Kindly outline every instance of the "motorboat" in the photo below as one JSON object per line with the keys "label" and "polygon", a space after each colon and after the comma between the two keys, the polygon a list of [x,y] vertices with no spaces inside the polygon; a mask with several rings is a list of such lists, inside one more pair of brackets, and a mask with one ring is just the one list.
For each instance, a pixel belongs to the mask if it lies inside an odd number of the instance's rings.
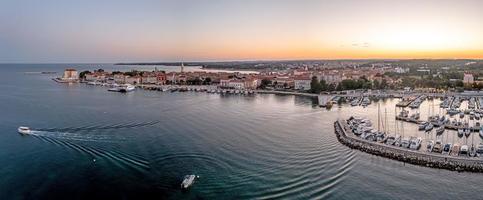
{"label": "motorboat", "polygon": [[477,150],[476,151],[477,154],[476,154],[479,158],[482,154],[483,156],[483,143],[480,143],[478,146]]}
{"label": "motorboat", "polygon": [[475,157],[476,155],[476,149],[473,144],[470,148],[469,152],[468,156],[469,154],[469,157]]}
{"label": "motorboat", "polygon": [[445,128],[444,126],[441,126],[437,128],[436,131],[437,135],[441,135],[443,132],[444,134]]}
{"label": "motorboat", "polygon": [[462,145],[460,149],[460,155],[467,155],[468,153],[468,146],[466,145]]}
{"label": "motorboat", "polygon": [[418,125],[418,128],[420,131],[425,130],[426,126],[430,123],[428,122],[422,122],[422,123]]}
{"label": "motorboat", "polygon": [[135,90],[135,86],[134,86],[130,84],[125,84],[120,86],[119,87],[119,92],[128,92],[133,91]]}
{"label": "motorboat", "polygon": [[386,142],[386,144],[390,145],[394,145],[394,144],[399,137],[400,139],[400,136],[398,135],[394,136],[388,136]]}
{"label": "motorboat", "polygon": [[32,131],[28,128],[30,127],[21,126],[18,128],[18,132],[22,134],[30,134],[31,132]]}
{"label": "motorboat", "polygon": [[406,138],[403,138],[401,141],[401,147],[405,148],[409,148],[410,144],[410,139]]}
{"label": "motorboat", "polygon": [[432,152],[434,145],[434,141],[433,140],[429,140],[427,143],[427,146],[426,147],[428,152]]}
{"label": "motorboat", "polygon": [[450,153],[451,156],[458,156],[459,154],[460,148],[459,144],[454,144],[452,149]]}
{"label": "motorboat", "polygon": [[425,131],[428,132],[432,130],[434,126],[433,125],[432,123],[427,123],[429,124],[425,127]]}
{"label": "motorboat", "polygon": [[449,155],[452,147],[452,144],[450,143],[448,143],[443,146],[442,154],[445,155]]}
{"label": "motorboat", "polygon": [[199,176],[193,175],[186,175],[183,180],[181,184],[181,189],[187,189],[192,185],[193,185],[196,178],[199,178]]}
{"label": "motorboat", "polygon": [[457,135],[458,133],[458,137],[463,137],[464,133],[464,129],[462,128],[458,128]]}
{"label": "motorboat", "polygon": [[464,133],[466,137],[469,137],[471,133],[471,128],[467,127],[464,129]]}
{"label": "motorboat", "polygon": [[442,152],[442,144],[441,140],[437,140],[433,148],[433,152],[440,153]]}
{"label": "motorboat", "polygon": [[121,84],[123,85],[118,85],[114,87],[108,89],[108,91],[115,92],[128,92],[133,91],[135,90],[135,86],[134,86],[130,84]]}
{"label": "motorboat", "polygon": [[418,150],[421,146],[422,138],[420,137],[416,138],[412,138],[410,141],[410,143],[409,148],[414,150]]}

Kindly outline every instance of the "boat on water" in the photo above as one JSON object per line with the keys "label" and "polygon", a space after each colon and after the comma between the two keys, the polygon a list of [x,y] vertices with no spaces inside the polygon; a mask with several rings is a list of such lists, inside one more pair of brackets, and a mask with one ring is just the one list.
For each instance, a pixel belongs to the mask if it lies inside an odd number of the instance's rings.
{"label": "boat on water", "polygon": [[412,138],[410,141],[410,143],[409,148],[415,150],[416,150],[420,149],[422,140],[422,138],[420,137],[416,138]]}
{"label": "boat on water", "polygon": [[394,145],[397,140],[400,139],[400,136],[398,135],[394,136],[388,136],[386,142],[386,144],[390,145]]}
{"label": "boat on water", "polygon": [[194,182],[196,178],[199,178],[199,176],[193,175],[186,175],[183,180],[181,184],[181,189],[187,189],[194,184]]}
{"label": "boat on water", "polygon": [[468,156],[469,154],[469,157],[475,157],[477,153],[476,152],[476,147],[475,149],[474,145],[471,145],[469,152]]}
{"label": "boat on water", "polygon": [[448,143],[443,146],[442,154],[445,155],[449,155],[452,147],[452,144],[450,143]]}
{"label": "boat on water", "polygon": [[469,137],[471,133],[471,128],[467,127],[464,129],[464,133],[466,137]]}
{"label": "boat on water", "polygon": [[31,132],[32,131],[28,128],[30,127],[21,126],[18,128],[18,132],[22,134],[30,134]]}
{"label": "boat on water", "polygon": [[426,126],[428,126],[429,122],[422,122],[422,123],[418,125],[418,128],[420,131],[425,130]]}
{"label": "boat on water", "polygon": [[483,143],[480,143],[478,146],[477,150],[476,151],[477,154],[475,155],[479,157],[482,155],[483,155]]}
{"label": "boat on water", "polygon": [[432,130],[434,126],[433,125],[432,123],[427,123],[429,124],[425,127],[425,131],[428,132]]}
{"label": "boat on water", "polygon": [[116,86],[115,86],[111,88],[108,89],[108,91],[115,92],[121,92],[125,93],[126,92],[130,92],[135,90],[135,86],[134,86],[130,84],[124,84]]}
{"label": "boat on water", "polygon": [[433,148],[433,152],[440,153],[442,152],[442,144],[441,140],[437,140]]}
{"label": "boat on water", "polygon": [[441,126],[436,129],[436,133],[439,135],[441,135],[443,132],[444,134],[445,128],[444,124],[443,126]]}
{"label": "boat on water", "polygon": [[450,153],[451,156],[458,156],[459,154],[460,148],[459,144],[454,144],[452,149]]}
{"label": "boat on water", "polygon": [[429,140],[427,143],[427,146],[426,147],[428,152],[432,152],[434,145],[434,141],[433,140]]}
{"label": "boat on water", "polygon": [[460,149],[460,155],[466,155],[464,156],[468,155],[468,146],[466,145],[462,145]]}
{"label": "boat on water", "polygon": [[410,139],[408,138],[403,138],[401,141],[401,147],[405,148],[409,148],[410,144]]}
{"label": "boat on water", "polygon": [[464,133],[464,129],[462,128],[458,128],[457,135],[458,133],[458,137],[463,137]]}

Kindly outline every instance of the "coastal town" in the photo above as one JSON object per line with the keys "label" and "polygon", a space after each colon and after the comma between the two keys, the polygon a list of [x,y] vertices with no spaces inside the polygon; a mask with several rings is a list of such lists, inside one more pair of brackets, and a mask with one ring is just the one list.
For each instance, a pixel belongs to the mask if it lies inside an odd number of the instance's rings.
{"label": "coastal town", "polygon": [[[483,120],[483,94],[480,90],[483,83],[481,72],[467,67],[457,72],[448,68],[449,72],[439,71],[433,72],[423,67],[416,68],[395,66],[383,63],[361,64],[346,63],[343,67],[328,67],[300,66],[283,70],[231,71],[213,72],[208,70],[188,71],[182,62],[179,66],[171,66],[176,70],[169,72],[158,70],[155,65],[151,71],[132,70],[125,72],[115,71],[109,72],[102,69],[78,72],[75,68],[66,69],[61,77],[53,80],[62,83],[84,83],[88,85],[105,86],[108,91],[129,92],[137,88],[151,90],[177,92],[191,91],[226,94],[248,94],[261,93],[284,94],[317,97],[319,106],[331,108],[334,104],[365,108],[372,104],[380,105],[380,99],[399,99],[397,103],[384,109],[395,109],[393,125],[387,122],[387,116],[382,117],[379,109],[377,113],[377,128],[373,127],[372,120],[363,117],[352,116],[348,119],[341,119],[335,122],[335,130],[337,137],[342,144],[368,153],[415,164],[452,170],[483,172],[483,127],[480,120]],[[419,80],[419,86],[413,84],[416,80],[409,85],[407,78],[433,79],[432,87],[424,86],[424,81]],[[409,126],[414,123],[418,129],[403,130],[404,122]],[[420,108],[422,104],[429,108],[427,113]],[[435,112],[434,103],[440,108]],[[395,125],[395,129],[388,128]],[[420,73],[419,77],[413,74]],[[452,76],[461,78],[448,78]]]}
{"label": "coastal town", "polygon": [[466,90],[478,90],[483,88],[483,72],[478,67],[481,63],[466,62],[459,67],[430,68],[427,63],[415,65],[396,63],[374,62],[342,62],[334,65],[307,64],[303,63],[284,65],[284,68],[259,69],[255,67],[250,72],[236,71],[215,72],[202,70],[198,71],[188,71],[182,62],[177,66],[172,66],[176,71],[167,72],[158,70],[156,66],[152,66],[153,70],[149,71],[142,71],[134,70],[125,72],[117,71],[108,72],[102,69],[78,72],[74,69],[66,69],[62,78],[55,79],[60,82],[84,82],[92,84],[129,84],[140,87],[155,86],[208,86],[226,89],[245,90],[254,90],[258,89],[284,91],[291,91],[317,94],[322,93],[339,93],[344,91],[363,90],[412,90],[437,93],[452,92],[460,92]]}

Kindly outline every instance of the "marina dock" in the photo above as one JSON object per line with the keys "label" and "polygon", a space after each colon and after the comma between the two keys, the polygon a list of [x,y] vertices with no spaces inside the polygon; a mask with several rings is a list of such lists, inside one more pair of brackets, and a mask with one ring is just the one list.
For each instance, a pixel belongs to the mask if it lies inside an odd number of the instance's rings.
{"label": "marina dock", "polygon": [[480,158],[456,157],[445,155],[416,151],[388,145],[381,143],[368,141],[358,137],[346,131],[348,127],[343,120],[337,120],[334,124],[335,133],[338,141],[352,149],[356,149],[367,153],[416,165],[435,168],[444,169],[455,171],[475,172],[482,173],[483,171],[483,160]]}

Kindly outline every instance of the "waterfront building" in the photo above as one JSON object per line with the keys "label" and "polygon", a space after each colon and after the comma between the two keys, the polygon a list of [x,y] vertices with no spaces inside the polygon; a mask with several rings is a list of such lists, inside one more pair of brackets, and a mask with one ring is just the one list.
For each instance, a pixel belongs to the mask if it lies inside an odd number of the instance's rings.
{"label": "waterfront building", "polygon": [[79,75],[77,71],[77,70],[69,68],[70,69],[65,69],[64,73],[63,74],[62,80],[65,81],[77,81],[79,79]]}
{"label": "waterfront building", "polygon": [[141,83],[144,84],[158,84],[158,77],[154,75],[143,75],[141,78]]}
{"label": "waterfront building", "polygon": [[310,90],[311,88],[311,78],[307,76],[302,76],[300,77],[295,77],[294,80],[294,89],[297,90]]}
{"label": "waterfront building", "polygon": [[125,80],[125,75],[121,74],[115,74],[113,77],[115,83],[122,84],[126,83]]}
{"label": "waterfront building", "polygon": [[141,83],[141,76],[126,76],[125,79],[125,83],[131,84],[134,85],[140,83]]}

